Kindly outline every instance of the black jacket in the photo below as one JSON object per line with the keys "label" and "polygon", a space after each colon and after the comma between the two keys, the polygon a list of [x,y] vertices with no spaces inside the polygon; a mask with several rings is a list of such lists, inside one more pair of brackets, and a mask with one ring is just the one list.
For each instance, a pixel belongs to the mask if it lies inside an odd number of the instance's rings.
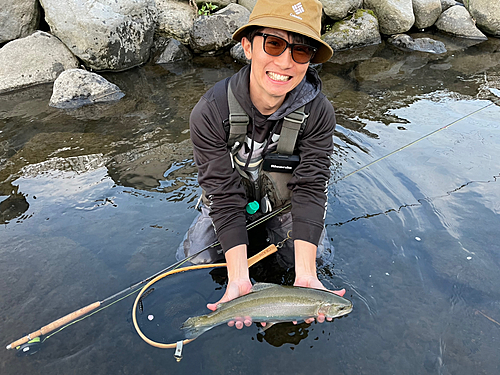
{"label": "black jacket", "polygon": [[[300,239],[317,245],[324,225],[324,217],[326,212],[327,186],[330,175],[331,155],[333,151],[333,134],[336,122],[333,106],[321,92],[321,82],[315,70],[309,67],[303,81],[288,94],[283,104],[276,112],[269,116],[262,115],[252,104],[249,93],[250,66],[248,64],[233,76],[230,82],[233,93],[240,104],[250,118],[247,136],[258,142],[263,142],[270,134],[272,130],[278,135],[281,130],[281,120],[285,116],[311,101],[310,114],[301,137],[297,141],[296,148],[301,160],[288,185],[292,192],[293,239]],[[198,182],[212,202],[210,214],[224,252],[235,246],[248,243],[246,224],[245,208],[247,201],[240,174],[233,168],[230,151],[226,142],[227,136],[223,124],[224,119],[215,102],[214,90],[212,87],[200,100],[194,108],[190,117],[190,130],[195,162],[198,168]]]}

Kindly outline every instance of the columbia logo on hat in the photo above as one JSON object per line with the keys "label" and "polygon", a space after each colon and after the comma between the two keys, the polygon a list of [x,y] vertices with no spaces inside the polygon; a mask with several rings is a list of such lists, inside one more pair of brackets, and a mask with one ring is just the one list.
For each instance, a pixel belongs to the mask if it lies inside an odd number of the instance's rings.
{"label": "columbia logo on hat", "polygon": [[301,3],[301,2],[298,3],[292,6],[293,11],[294,9],[295,14],[291,13],[290,14],[290,15],[299,19],[302,20],[302,18],[298,16],[300,14],[304,12],[306,12],[305,11]]}

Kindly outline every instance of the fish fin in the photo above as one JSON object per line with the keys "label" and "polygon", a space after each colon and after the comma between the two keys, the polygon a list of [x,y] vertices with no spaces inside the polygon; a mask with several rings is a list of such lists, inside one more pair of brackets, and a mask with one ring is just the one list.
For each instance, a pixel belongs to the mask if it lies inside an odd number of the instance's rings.
{"label": "fish fin", "polygon": [[276,324],[280,323],[278,322],[266,322],[266,326],[260,326],[259,329],[259,333],[263,333]]}
{"label": "fish fin", "polygon": [[199,321],[199,317],[193,317],[189,318],[184,322],[180,328],[183,330],[187,339],[194,339],[214,327],[212,326],[205,326],[200,324]]}
{"label": "fish fin", "polygon": [[278,286],[276,285],[278,284],[268,283],[257,283],[252,286],[251,292],[255,292]]}

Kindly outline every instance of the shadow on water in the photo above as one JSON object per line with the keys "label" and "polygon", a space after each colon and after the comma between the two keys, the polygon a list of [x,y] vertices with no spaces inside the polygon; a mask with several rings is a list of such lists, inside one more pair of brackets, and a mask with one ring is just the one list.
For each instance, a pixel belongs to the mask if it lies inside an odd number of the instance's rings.
{"label": "shadow on water", "polygon": [[[176,364],[172,352],[150,347],[135,334],[131,321],[131,297],[48,338],[38,354],[19,359],[10,351],[0,351],[1,374],[27,373],[80,374],[136,373],[272,374],[276,373],[387,374],[497,374],[500,363],[498,357],[500,258],[499,134],[500,40],[494,38],[482,43],[454,39],[437,34],[449,51],[441,55],[405,52],[386,44],[338,53],[320,69],[324,92],[336,108],[338,122],[326,221],[328,234],[336,249],[333,263],[326,261],[319,267],[319,275],[329,289],[345,287],[355,309],[347,317],[322,324],[279,324],[262,333],[255,324],[239,332],[224,325],[213,329],[185,347],[183,360]],[[5,344],[91,302],[101,300],[175,262],[175,250],[196,214],[194,208],[199,192],[189,139],[188,119],[192,108],[209,87],[240,69],[230,58],[198,58],[187,64],[145,66],[118,74],[105,73],[106,78],[119,86],[127,95],[119,102],[65,111],[48,107],[52,85],[43,85],[0,96],[0,313],[1,331]],[[228,277],[222,268],[182,274],[162,280],[144,300],[137,318],[142,330],[153,339],[166,342],[182,339],[179,327],[188,316],[207,313],[206,303],[218,300],[223,295]],[[271,257],[251,269],[251,280],[293,284],[293,270],[281,270]],[[422,137],[421,141],[388,157],[383,157]],[[256,249],[267,245],[255,231]],[[347,175],[378,159],[376,163],[343,179]],[[424,137],[447,124],[454,124],[431,136]]]}

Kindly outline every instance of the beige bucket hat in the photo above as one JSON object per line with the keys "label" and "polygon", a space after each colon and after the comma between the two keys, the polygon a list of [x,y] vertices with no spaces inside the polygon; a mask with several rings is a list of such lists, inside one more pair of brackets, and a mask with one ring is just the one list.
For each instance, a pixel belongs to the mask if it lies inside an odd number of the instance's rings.
{"label": "beige bucket hat", "polygon": [[241,27],[233,34],[233,39],[240,42],[245,33],[246,29],[251,26],[257,26],[266,27],[284,30],[304,35],[317,41],[319,45],[317,52],[311,61],[313,63],[322,63],[327,61],[333,56],[333,51],[331,47],[321,39],[321,29],[322,5],[320,1],[316,0],[258,0],[249,18],[249,23]]}

